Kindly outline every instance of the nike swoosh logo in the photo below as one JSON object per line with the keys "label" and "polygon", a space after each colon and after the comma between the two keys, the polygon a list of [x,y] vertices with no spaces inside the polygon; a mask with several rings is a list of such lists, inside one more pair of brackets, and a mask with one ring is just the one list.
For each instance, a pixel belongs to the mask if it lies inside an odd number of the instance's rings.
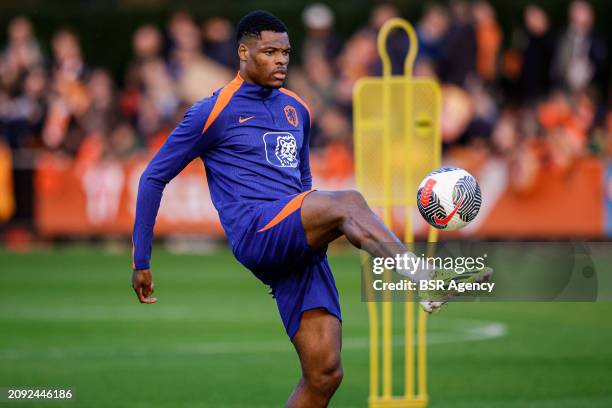
{"label": "nike swoosh logo", "polygon": [[459,202],[455,207],[452,212],[445,217],[445,218],[441,219],[436,216],[434,216],[434,220],[437,224],[446,226],[457,212],[461,205],[464,200],[465,196],[463,196]]}
{"label": "nike swoosh logo", "polygon": [[243,123],[255,117],[256,116],[251,116],[243,118],[241,115],[239,118],[239,123]]}

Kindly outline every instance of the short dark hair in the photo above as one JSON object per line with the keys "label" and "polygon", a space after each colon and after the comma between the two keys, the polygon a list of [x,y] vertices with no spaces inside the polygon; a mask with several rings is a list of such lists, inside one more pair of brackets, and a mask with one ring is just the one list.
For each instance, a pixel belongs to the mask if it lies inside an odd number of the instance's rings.
{"label": "short dark hair", "polygon": [[269,31],[281,33],[288,32],[287,28],[281,20],[269,12],[262,10],[256,10],[245,15],[238,23],[236,31],[236,39],[238,43],[246,37],[261,38],[261,31]]}

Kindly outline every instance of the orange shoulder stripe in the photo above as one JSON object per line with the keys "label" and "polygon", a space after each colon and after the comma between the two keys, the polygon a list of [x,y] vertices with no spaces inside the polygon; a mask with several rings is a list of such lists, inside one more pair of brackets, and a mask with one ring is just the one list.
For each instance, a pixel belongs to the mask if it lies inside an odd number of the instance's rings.
{"label": "orange shoulder stripe", "polygon": [[203,128],[202,133],[204,133],[212,124],[220,114],[227,105],[231,99],[234,93],[239,89],[243,82],[243,80],[239,74],[221,90],[216,100],[212,110]]}
{"label": "orange shoulder stripe", "polygon": [[281,210],[266,226],[256,232],[261,232],[270,229],[278,224],[298,209],[300,208],[305,197],[314,190],[309,190],[296,196],[287,203]]}
{"label": "orange shoulder stripe", "polygon": [[305,107],[309,114],[310,122],[311,125],[312,123],[312,113],[309,107],[305,102],[305,101],[300,98],[297,94],[285,88],[280,87],[279,90],[283,93],[294,98],[295,99]]}

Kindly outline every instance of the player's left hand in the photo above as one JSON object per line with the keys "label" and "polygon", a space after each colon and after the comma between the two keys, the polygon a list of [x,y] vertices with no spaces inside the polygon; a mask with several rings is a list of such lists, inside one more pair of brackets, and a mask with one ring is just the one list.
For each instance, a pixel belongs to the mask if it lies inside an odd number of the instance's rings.
{"label": "player's left hand", "polygon": [[154,293],[154,286],[152,276],[150,269],[144,269],[142,270],[134,270],[132,276],[132,286],[140,302],[143,303],[148,304],[157,302],[157,298],[153,297],[149,297]]}

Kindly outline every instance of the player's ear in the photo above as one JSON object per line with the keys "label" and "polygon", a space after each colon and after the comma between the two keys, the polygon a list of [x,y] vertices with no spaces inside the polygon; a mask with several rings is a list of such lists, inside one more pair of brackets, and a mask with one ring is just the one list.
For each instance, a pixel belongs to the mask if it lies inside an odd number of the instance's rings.
{"label": "player's ear", "polygon": [[245,44],[241,42],[238,47],[238,52],[239,60],[242,61],[246,61],[248,57],[248,48]]}

